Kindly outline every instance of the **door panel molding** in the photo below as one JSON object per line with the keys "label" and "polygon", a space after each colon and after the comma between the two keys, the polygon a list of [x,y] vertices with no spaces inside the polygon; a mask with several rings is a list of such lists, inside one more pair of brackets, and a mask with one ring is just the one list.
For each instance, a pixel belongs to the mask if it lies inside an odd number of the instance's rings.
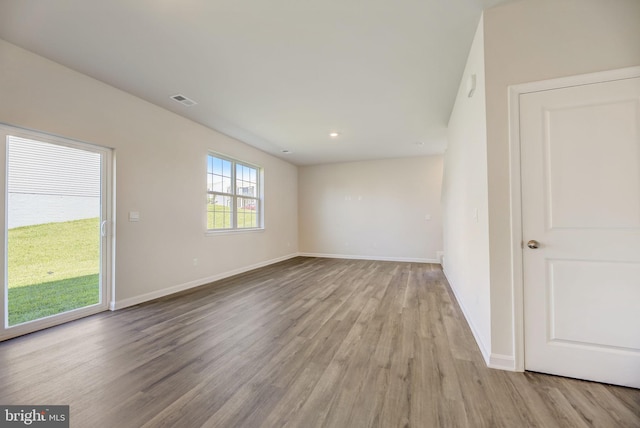
{"label": "door panel molding", "polygon": [[522,211],[521,171],[520,124],[520,96],[529,93],[621,80],[636,78],[640,77],[640,66],[632,67],[560,78],[508,86],[509,159],[510,203],[511,266],[513,353],[515,362],[513,370],[520,371],[525,370],[524,335],[524,297],[523,254]]}

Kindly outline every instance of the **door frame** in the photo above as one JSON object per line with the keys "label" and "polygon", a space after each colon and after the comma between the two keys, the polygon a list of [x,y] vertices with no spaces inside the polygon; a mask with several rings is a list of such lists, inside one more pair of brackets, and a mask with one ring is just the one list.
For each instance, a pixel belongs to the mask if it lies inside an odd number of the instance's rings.
{"label": "door frame", "polygon": [[[115,216],[114,195],[114,149],[85,142],[71,138],[55,135],[41,131],[28,129],[0,122],[0,130],[22,138],[33,139],[47,143],[100,153],[102,158],[101,168],[101,197],[100,215],[105,225],[100,227],[105,231],[101,239],[100,255],[101,253],[100,278],[102,287],[101,294],[101,302],[97,305],[77,309],[10,327],[5,327],[5,318],[8,305],[7,298],[7,236],[3,235],[3,241],[0,245],[0,277],[2,281],[2,304],[0,304],[0,341],[37,331],[95,314],[109,309],[114,292],[115,262],[114,252],[115,246],[114,220]],[[3,234],[7,233],[7,210],[8,206],[7,181],[8,174],[7,165],[8,146],[6,140],[3,144],[4,150],[0,150],[0,167],[5,174],[0,174],[0,186],[3,190],[4,196],[0,201],[0,223],[4,229]]]}
{"label": "door frame", "polygon": [[640,77],[640,66],[632,67],[526,83],[508,86],[509,161],[510,201],[511,262],[512,308],[512,320],[514,367],[514,371],[525,371],[524,301],[523,252],[522,209],[520,119],[520,96],[528,93],[544,91],[564,88]]}

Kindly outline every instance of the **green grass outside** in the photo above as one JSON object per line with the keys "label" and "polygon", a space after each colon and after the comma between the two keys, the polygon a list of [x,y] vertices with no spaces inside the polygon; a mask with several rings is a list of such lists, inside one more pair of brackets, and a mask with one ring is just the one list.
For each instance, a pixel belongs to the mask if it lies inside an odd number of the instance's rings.
{"label": "green grass outside", "polygon": [[9,325],[14,325],[52,315],[99,303],[99,274],[94,274],[68,279],[8,289],[9,301]]}
{"label": "green grass outside", "polygon": [[[227,206],[216,204],[208,204],[207,221],[207,229],[227,229],[231,227],[231,214]],[[238,228],[248,228],[257,227],[257,210],[239,209],[237,214],[238,216],[237,220]]]}
{"label": "green grass outside", "polygon": [[8,307],[9,325],[13,325],[98,303],[100,293],[99,286],[100,238],[98,218],[22,227],[10,229],[8,233]]}

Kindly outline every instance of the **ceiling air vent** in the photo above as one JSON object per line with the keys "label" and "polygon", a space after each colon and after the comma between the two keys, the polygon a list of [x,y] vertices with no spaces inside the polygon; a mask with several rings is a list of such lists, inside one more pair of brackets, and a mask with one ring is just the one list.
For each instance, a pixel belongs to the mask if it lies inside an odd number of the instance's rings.
{"label": "ceiling air vent", "polygon": [[169,97],[172,99],[188,107],[195,105],[197,103],[191,99],[188,98],[183,95],[179,94]]}

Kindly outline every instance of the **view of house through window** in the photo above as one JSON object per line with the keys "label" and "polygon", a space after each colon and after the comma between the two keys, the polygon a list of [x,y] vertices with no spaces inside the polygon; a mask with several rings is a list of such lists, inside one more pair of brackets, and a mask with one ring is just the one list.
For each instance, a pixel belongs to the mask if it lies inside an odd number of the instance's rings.
{"label": "view of house through window", "polygon": [[255,166],[248,165],[238,161],[211,154],[208,157],[207,182],[207,230],[214,230],[261,228],[260,201],[261,190],[260,185],[260,169]]}

